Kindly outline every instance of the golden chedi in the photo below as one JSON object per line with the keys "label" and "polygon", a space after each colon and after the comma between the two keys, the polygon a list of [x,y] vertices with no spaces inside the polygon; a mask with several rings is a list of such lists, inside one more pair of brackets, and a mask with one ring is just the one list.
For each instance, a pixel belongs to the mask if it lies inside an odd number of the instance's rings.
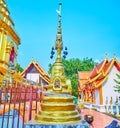
{"label": "golden chedi", "polygon": [[[7,4],[5,0],[0,0],[0,86],[4,87],[4,80],[6,81],[10,81],[10,78],[12,75],[10,67],[11,62],[16,68],[17,61],[17,57],[18,51],[17,53],[18,47],[20,44],[20,39],[18,35],[15,30],[15,25],[13,21],[10,16],[10,13],[7,7]],[[8,83],[10,82],[5,82]]]}
{"label": "golden chedi", "polygon": [[58,30],[56,38],[55,47],[56,52],[57,50],[57,55],[55,63],[54,63],[52,68],[50,82],[46,94],[43,99],[43,101],[41,104],[41,110],[35,118],[36,122],[42,124],[69,124],[79,122],[81,118],[79,113],[76,109],[76,105],[73,102],[73,97],[71,94],[71,85],[70,80],[67,80],[65,76],[64,69],[62,62],[61,56],[61,52],[63,48],[62,38],[61,27],[61,16],[60,11],[59,9],[58,18]]}

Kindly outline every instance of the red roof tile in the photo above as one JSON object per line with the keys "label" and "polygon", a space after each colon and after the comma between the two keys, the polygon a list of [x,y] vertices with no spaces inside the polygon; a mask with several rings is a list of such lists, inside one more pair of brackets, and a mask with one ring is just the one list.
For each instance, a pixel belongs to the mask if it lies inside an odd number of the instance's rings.
{"label": "red roof tile", "polygon": [[105,60],[101,62],[98,66],[95,67],[91,73],[90,77],[91,79],[96,76],[101,72],[103,68],[106,64],[107,62],[108,64],[108,59],[105,59]]}
{"label": "red roof tile", "polygon": [[109,62],[104,66],[102,71],[103,71],[104,74],[106,74],[106,73],[110,67],[112,63],[112,61]]}
{"label": "red roof tile", "polygon": [[114,65],[115,65],[118,71],[120,71],[120,63],[117,61],[115,61]]}

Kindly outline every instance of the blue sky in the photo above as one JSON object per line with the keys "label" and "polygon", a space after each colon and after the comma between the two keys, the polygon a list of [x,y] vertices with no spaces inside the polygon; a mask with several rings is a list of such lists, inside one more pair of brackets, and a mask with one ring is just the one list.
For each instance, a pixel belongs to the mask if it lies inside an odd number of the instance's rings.
{"label": "blue sky", "polygon": [[31,61],[33,56],[36,61],[36,58],[43,69],[48,70],[48,64],[53,63],[54,59],[52,61],[50,58],[51,47],[54,45],[56,37],[57,29],[58,19],[56,11],[59,7],[57,3],[62,2],[62,28],[63,40],[64,46],[67,46],[69,54],[68,53],[67,59],[76,58],[82,59],[87,57],[92,58],[96,61],[102,61],[105,57],[107,51],[109,58],[113,58],[115,52],[119,61],[120,59],[120,0],[60,0],[62,1],[56,0],[6,0],[11,17],[15,24],[15,28],[21,40],[21,45],[19,46],[18,57],[18,63],[25,69]]}

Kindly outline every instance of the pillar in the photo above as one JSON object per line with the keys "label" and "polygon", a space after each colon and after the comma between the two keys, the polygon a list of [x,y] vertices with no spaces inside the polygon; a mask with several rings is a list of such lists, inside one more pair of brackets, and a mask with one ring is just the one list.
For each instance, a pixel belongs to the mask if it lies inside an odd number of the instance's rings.
{"label": "pillar", "polygon": [[105,100],[106,106],[106,113],[108,113],[108,97],[106,97],[106,102]]}
{"label": "pillar", "polygon": [[10,45],[10,43],[7,43],[6,50],[6,63],[9,63],[10,55],[11,50]]}
{"label": "pillar", "polygon": [[102,86],[100,86],[99,91],[100,103],[101,106],[103,103],[103,97]]}
{"label": "pillar", "polygon": [[0,29],[0,52],[1,54],[1,49],[3,37],[3,33]]}
{"label": "pillar", "polygon": [[4,61],[3,62],[4,67],[7,67],[5,66],[6,58],[6,51],[7,39],[7,35],[5,33],[2,38],[2,42],[0,54],[0,60]]}
{"label": "pillar", "polygon": [[113,100],[111,96],[110,103],[110,107],[111,111],[110,109],[111,112],[109,112],[113,115],[114,114],[113,109]]}

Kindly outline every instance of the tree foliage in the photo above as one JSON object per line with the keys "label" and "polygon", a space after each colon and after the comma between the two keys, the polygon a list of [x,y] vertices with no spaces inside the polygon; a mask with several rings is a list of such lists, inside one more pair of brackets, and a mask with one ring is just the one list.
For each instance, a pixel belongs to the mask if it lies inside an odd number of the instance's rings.
{"label": "tree foliage", "polygon": [[[77,58],[78,59],[73,59],[67,60],[63,59],[62,61],[64,66],[65,72],[67,79],[70,79],[71,81],[72,88],[73,92],[73,95],[76,96],[78,95],[78,71],[90,71],[95,67],[93,66],[97,64],[90,58],[89,60],[89,58],[85,58],[82,60],[81,60]],[[53,65],[51,64],[49,64],[49,75],[51,71]]]}
{"label": "tree foliage", "polygon": [[114,81],[115,81],[117,85],[115,86],[114,87],[116,92],[120,92],[120,74],[116,74],[116,75],[118,79],[119,80],[114,79]]}
{"label": "tree foliage", "polygon": [[23,72],[23,68],[19,65],[21,64],[19,64],[17,62],[16,67],[17,72],[21,72],[19,73]]}

